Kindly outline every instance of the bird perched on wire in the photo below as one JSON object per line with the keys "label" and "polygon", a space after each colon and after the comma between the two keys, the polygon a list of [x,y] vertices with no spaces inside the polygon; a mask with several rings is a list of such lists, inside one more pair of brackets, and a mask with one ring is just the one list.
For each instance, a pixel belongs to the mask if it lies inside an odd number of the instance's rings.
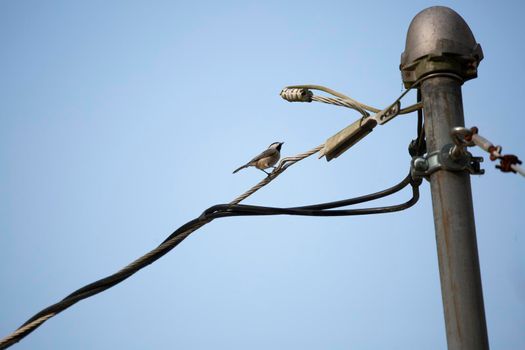
{"label": "bird perched on wire", "polygon": [[241,170],[250,166],[254,166],[258,169],[264,172],[268,175],[271,175],[263,169],[266,169],[272,167],[277,163],[280,158],[280,151],[282,146],[285,142],[274,142],[267,149],[244,165],[233,171],[234,174]]}

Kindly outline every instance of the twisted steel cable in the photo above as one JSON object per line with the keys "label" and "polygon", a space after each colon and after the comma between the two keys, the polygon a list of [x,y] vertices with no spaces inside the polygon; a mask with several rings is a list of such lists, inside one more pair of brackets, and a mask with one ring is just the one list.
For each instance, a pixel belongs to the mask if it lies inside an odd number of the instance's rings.
{"label": "twisted steel cable", "polygon": [[[200,217],[189,222],[179,228],[157,247],[113,274],[81,288],[69,295],[61,301],[46,308],[32,317],[11,334],[0,341],[0,349],[5,349],[22,339],[46,321],[79,301],[99,293],[121,282],[169,252],[192,233],[216,218],[235,215],[277,215],[281,214],[298,215],[333,216],[340,215],[362,215],[391,212],[406,209],[416,203],[419,197],[418,184],[408,181],[408,177],[403,182],[405,186],[410,182],[413,190],[413,197],[407,202],[396,206],[362,209],[331,211],[323,212],[323,209],[317,209],[318,205],[294,208],[275,208],[248,206],[239,206],[238,204],[272,181],[292,165],[322,150],[324,143],[306,152],[290,157],[283,158],[269,176],[236,198],[220,211]],[[289,86],[289,88],[301,88],[320,90],[328,93],[336,97],[315,96],[311,93],[302,96],[304,103],[310,100],[342,106],[356,110],[364,116],[368,116],[367,111],[378,113],[382,110],[364,104],[334,90],[318,85]],[[399,114],[409,113],[423,108],[420,102],[399,111]],[[342,206],[341,203],[346,201],[339,201],[325,204],[332,207]],[[363,201],[373,200],[373,195],[360,197]],[[396,104],[409,90],[408,88],[392,105]],[[400,189],[400,183],[396,188]]]}
{"label": "twisted steel cable", "polygon": [[[195,219],[182,226],[174,232],[163,242],[157,247],[129,264],[116,273],[85,286],[72,293],[60,301],[48,307],[37,313],[11,334],[0,340],[0,349],[4,349],[19,341],[55,315],[71,306],[79,301],[99,293],[121,282],[148,265],[154,262],[174,248],[192,233],[213,220],[216,217],[221,217],[220,213],[208,218],[201,218]],[[247,191],[230,202],[230,205],[236,205],[247,198],[260,189],[268,184],[281,174],[292,165],[318,152],[325,145],[321,145],[309,151],[290,157],[283,158],[275,169],[269,176]]]}
{"label": "twisted steel cable", "polygon": [[289,167],[294,164],[301,160],[306,158],[320,151],[324,147],[324,143],[306,152],[298,154],[294,156],[281,159],[276,168],[264,179],[247,191],[230,202],[231,205],[237,204],[244,200],[260,189],[268,184],[272,181]]}
{"label": "twisted steel cable", "polygon": [[[290,102],[309,102],[313,101],[345,107],[356,110],[364,116],[369,116],[368,112],[378,113],[382,110],[365,104],[364,104],[341,93],[326,87],[318,85],[294,85],[285,87],[280,93],[281,97]],[[402,109],[400,109],[398,114],[407,114],[422,109],[422,103],[417,103]],[[414,83],[414,85],[407,89],[390,106],[391,107],[401,100],[416,84],[420,83],[424,79],[420,79]],[[313,94],[309,89],[322,91],[332,95],[333,97],[322,96]]]}

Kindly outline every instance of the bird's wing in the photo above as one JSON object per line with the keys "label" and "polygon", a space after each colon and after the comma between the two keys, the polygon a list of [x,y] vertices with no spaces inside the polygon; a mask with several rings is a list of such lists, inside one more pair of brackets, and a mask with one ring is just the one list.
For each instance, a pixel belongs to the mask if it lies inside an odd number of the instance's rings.
{"label": "bird's wing", "polygon": [[262,152],[262,153],[255,157],[246,164],[250,164],[254,163],[263,158],[272,156],[273,155],[277,152],[277,150],[272,148],[273,149],[268,149]]}

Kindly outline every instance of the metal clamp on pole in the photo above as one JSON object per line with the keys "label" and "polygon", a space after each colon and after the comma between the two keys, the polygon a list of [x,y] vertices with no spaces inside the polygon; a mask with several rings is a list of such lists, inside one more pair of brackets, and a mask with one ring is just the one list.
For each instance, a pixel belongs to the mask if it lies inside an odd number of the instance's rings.
{"label": "metal clamp on pole", "polygon": [[466,171],[472,174],[479,175],[484,174],[484,170],[480,168],[480,163],[484,161],[482,157],[473,157],[471,153],[464,151],[455,153],[457,145],[449,144],[444,146],[441,150],[433,152],[423,156],[413,157],[411,164],[411,174],[413,179],[419,179],[424,178],[428,180],[431,174],[439,170],[443,170],[455,172]]}

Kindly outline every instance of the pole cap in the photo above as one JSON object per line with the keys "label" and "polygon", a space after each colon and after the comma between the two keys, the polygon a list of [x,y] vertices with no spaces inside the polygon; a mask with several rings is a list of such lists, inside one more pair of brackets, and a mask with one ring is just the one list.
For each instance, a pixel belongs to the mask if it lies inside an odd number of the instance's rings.
{"label": "pole cap", "polygon": [[410,24],[407,34],[405,50],[402,54],[400,68],[405,86],[409,87],[420,78],[432,73],[443,72],[452,72],[467,80],[477,77],[477,68],[483,57],[481,46],[477,43],[472,32],[467,24],[461,16],[449,7],[435,6],[426,9],[417,14]]}

